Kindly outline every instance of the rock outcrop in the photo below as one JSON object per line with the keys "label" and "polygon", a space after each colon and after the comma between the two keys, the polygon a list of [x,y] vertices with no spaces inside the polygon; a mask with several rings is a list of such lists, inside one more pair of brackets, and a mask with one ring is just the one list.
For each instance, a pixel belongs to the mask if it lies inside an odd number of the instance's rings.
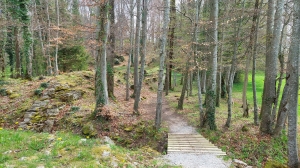
{"label": "rock outcrop", "polygon": [[19,127],[25,130],[34,130],[40,132],[51,132],[56,122],[61,109],[68,103],[79,99],[83,96],[84,92],[79,90],[71,90],[67,84],[51,83],[49,87],[44,90],[42,96],[37,100],[33,104],[30,109],[28,109],[25,113],[23,122],[20,122]]}

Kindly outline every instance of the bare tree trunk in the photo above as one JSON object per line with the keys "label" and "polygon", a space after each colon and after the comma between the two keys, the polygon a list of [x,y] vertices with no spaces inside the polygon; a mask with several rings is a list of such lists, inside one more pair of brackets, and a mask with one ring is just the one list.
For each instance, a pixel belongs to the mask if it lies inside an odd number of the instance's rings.
{"label": "bare tree trunk", "polygon": [[167,38],[169,19],[169,0],[164,0],[164,8],[163,27],[163,31],[161,41],[160,61],[159,75],[157,76],[159,77],[158,82],[157,100],[156,113],[155,122],[155,126],[157,130],[160,128],[161,122],[161,116],[162,102],[163,84],[163,76],[164,66],[166,54],[166,48]]}
{"label": "bare tree trunk", "polygon": [[200,76],[199,63],[197,62],[198,56],[198,37],[199,27],[201,8],[202,0],[197,0],[196,3],[195,21],[194,30],[194,35],[193,40],[194,44],[193,46],[194,62],[196,67],[197,77],[197,90],[199,109],[199,125],[202,126],[203,124],[204,113],[202,105],[202,100],[201,85]]}
{"label": "bare tree trunk", "polygon": [[108,101],[107,80],[107,73],[106,50],[108,37],[109,25],[108,17],[109,5],[109,0],[104,0],[97,8],[97,18],[99,19],[97,22],[97,38],[96,38],[99,43],[96,60],[96,66],[95,87],[96,105],[95,107],[94,114],[101,112],[101,108],[105,105],[109,103]]}
{"label": "bare tree trunk", "polygon": [[273,19],[272,14],[275,9],[273,7],[275,3],[273,0],[269,0],[268,18],[267,23],[267,43],[265,71],[265,77],[262,103],[261,114],[261,122],[260,131],[263,133],[271,134],[273,130],[271,118],[272,108],[274,108],[274,105],[276,97],[276,88],[277,66],[277,62],[279,47],[280,38],[282,27],[282,20],[284,0],[277,0],[277,9],[275,14],[274,25],[274,30],[272,30],[273,25],[272,25],[270,20]]}
{"label": "bare tree trunk", "polygon": [[170,9],[170,14],[169,31],[168,37],[169,43],[169,45],[167,58],[166,75],[165,87],[166,95],[168,95],[169,90],[172,86],[172,67],[173,69],[172,61],[174,53],[174,47],[175,33],[176,15],[176,0],[171,0]]}
{"label": "bare tree trunk", "polygon": [[134,36],[134,20],[133,15],[134,9],[133,0],[131,0],[130,3],[130,49],[128,61],[126,77],[126,101],[130,100],[129,99],[129,86],[130,72],[131,60],[133,56],[133,52],[134,48],[133,50]]}
{"label": "bare tree trunk", "polygon": [[184,109],[183,108],[183,106],[185,95],[185,93],[187,89],[188,85],[188,77],[189,71],[188,73],[189,67],[189,56],[186,63],[186,68],[185,70],[183,84],[182,88],[181,95],[178,101],[178,106],[176,107],[180,110]]}
{"label": "bare tree trunk", "polygon": [[216,93],[216,83],[217,63],[218,42],[218,11],[219,13],[218,4],[218,0],[211,0],[209,2],[211,6],[210,21],[211,19],[212,23],[210,30],[210,34],[209,41],[210,41],[212,45],[211,50],[211,56],[209,57],[208,78],[208,82],[206,96],[206,110],[203,125],[205,127],[207,127],[212,130],[216,130],[217,128],[215,121],[215,111],[216,105],[215,101]]}
{"label": "bare tree trunk", "polygon": [[194,73],[192,69],[189,73],[189,80],[190,78],[189,83],[189,96],[192,96],[193,94],[193,90],[192,92],[193,88],[193,73]]}
{"label": "bare tree trunk", "polygon": [[55,54],[54,61],[54,75],[58,75],[59,72],[58,67],[58,48],[59,38],[59,34],[60,18],[59,9],[59,5],[58,0],[56,0],[56,4],[55,2],[56,7],[57,23],[56,38]]}
{"label": "bare tree trunk", "polygon": [[287,75],[286,86],[284,86],[288,88],[288,103],[287,107],[288,117],[288,166],[291,168],[298,168],[300,165],[298,154],[297,137],[297,127],[298,123],[297,121],[298,117],[297,112],[298,114],[298,102],[299,80],[299,58],[300,50],[299,52],[300,34],[300,2],[297,0],[295,0],[294,3],[293,27],[292,29],[291,44],[289,52],[289,56],[287,66]]}
{"label": "bare tree trunk", "polygon": [[229,78],[227,86],[227,90],[228,98],[227,102],[228,108],[228,115],[227,120],[225,125],[226,127],[230,127],[231,122],[232,108],[232,92],[233,82],[236,70],[237,64],[237,58],[238,40],[240,35],[241,23],[242,22],[241,20],[243,16],[244,12],[244,10],[245,0],[243,2],[243,13],[241,17],[238,22],[239,22],[237,26],[237,23],[235,23],[235,35],[234,39],[236,39],[235,42],[234,46],[234,50],[232,59],[230,71]]}
{"label": "bare tree trunk", "polygon": [[41,44],[41,48],[43,56],[43,58],[46,58],[46,53],[44,43],[42,36],[42,33],[40,21],[37,10],[36,0],[34,2],[34,6],[35,14],[37,18],[38,33],[40,42]]}
{"label": "bare tree trunk", "polygon": [[20,78],[21,76],[21,63],[20,52],[19,39],[18,35],[19,37],[19,30],[18,26],[15,26],[14,28],[15,44],[15,48],[16,64],[16,78]]}
{"label": "bare tree trunk", "polygon": [[0,22],[4,23],[2,29],[3,32],[0,37],[2,36],[1,40],[0,41],[0,66],[2,74],[1,76],[4,78],[5,76],[5,56],[6,52],[5,49],[7,38],[7,22],[6,17],[7,13],[6,4],[6,0],[5,0],[1,3],[0,4],[5,8],[1,9],[4,11],[1,13],[0,14]]}
{"label": "bare tree trunk", "polygon": [[[276,125],[274,130],[273,135],[276,136],[280,135],[285,125],[287,116],[287,100],[288,102],[287,94],[287,90],[288,89],[284,88],[280,104],[278,112],[278,115]],[[290,16],[288,16],[288,18],[285,22],[282,29],[281,36],[281,40],[279,50],[280,50],[279,53],[280,71],[280,75],[278,85],[277,92],[277,98],[275,103],[275,107],[273,108],[272,115],[272,120],[275,120],[276,118],[277,105],[279,101],[280,88],[281,88],[283,78],[285,69],[284,52],[283,50],[282,52],[283,33],[285,28],[288,23],[290,23]]]}
{"label": "bare tree trunk", "polygon": [[135,98],[138,87],[139,81],[139,64],[140,46],[140,29],[141,15],[140,17],[141,9],[141,0],[136,0],[136,9],[137,7],[136,21],[135,44],[134,61],[134,91],[133,95]]}
{"label": "bare tree trunk", "polygon": [[143,4],[142,19],[142,26],[141,43],[141,65],[139,78],[139,82],[137,86],[134,87],[137,87],[134,104],[134,112],[139,115],[140,114],[138,110],[139,106],[140,97],[142,86],[143,81],[144,77],[144,70],[145,64],[146,48],[147,24],[148,6],[148,0],[143,0]]}
{"label": "bare tree trunk", "polygon": [[108,39],[108,43],[107,68],[107,73],[108,73],[107,77],[108,89],[108,93],[109,97],[114,97],[114,67],[115,49],[115,33],[116,29],[115,20],[115,8],[114,6],[115,0],[110,0],[109,3],[109,8],[110,26],[110,30]]}
{"label": "bare tree trunk", "polygon": [[47,75],[50,75],[48,76],[52,75],[53,71],[52,73],[51,56],[50,47],[51,49],[50,40],[51,34],[50,29],[51,25],[50,21],[49,6],[49,2],[46,1],[46,7],[47,23],[47,39],[48,43],[47,50]]}
{"label": "bare tree trunk", "polygon": [[[257,52],[258,34],[258,29],[260,17],[261,11],[261,9],[259,9],[259,0],[256,0],[255,5],[256,12],[255,13],[256,17],[253,16],[253,23],[255,19],[255,26],[251,26],[256,30],[254,30],[255,32],[253,48],[252,55],[252,83],[253,97],[254,115],[254,124],[257,125],[259,124],[258,119],[258,107],[257,103],[256,86],[256,81],[255,77],[256,69],[256,62]],[[262,8],[263,0],[261,0],[260,7],[261,8]]]}
{"label": "bare tree trunk", "polygon": [[203,69],[205,70],[201,70],[201,91],[202,93],[206,93],[206,80],[207,82],[206,77],[207,70]]}
{"label": "bare tree trunk", "polygon": [[[257,20],[259,16],[259,8],[258,10],[259,4],[259,0],[256,0],[254,8],[254,12],[252,20],[252,25],[251,30],[249,43],[249,47],[247,50],[247,51],[249,50],[251,54],[251,55],[246,52],[247,56],[245,72],[243,89],[243,93],[242,97],[243,103],[243,117],[249,117],[249,109],[247,101],[247,95],[248,77],[249,69],[250,67],[251,57],[253,57],[253,46],[256,45],[257,33]],[[252,64],[256,64],[255,62]],[[256,90],[255,93],[256,95]],[[255,79],[254,80],[255,82]]]}
{"label": "bare tree trunk", "polygon": [[[284,51],[282,51],[282,46],[284,34],[285,27],[290,23],[290,19],[291,17],[289,14],[288,17],[286,21],[284,21],[284,22],[281,33],[281,37],[279,47],[279,53],[278,57],[280,64],[280,75],[278,79],[278,84],[276,94],[276,98],[274,104],[274,106],[272,110],[272,127],[276,123],[277,126],[276,120],[276,116],[279,99],[279,97],[281,90],[282,82],[284,75],[285,68]],[[276,126],[273,134],[275,134],[279,135],[280,132],[281,134],[281,130],[276,130]],[[280,115],[280,111],[278,111],[278,118]],[[286,118],[286,115],[282,116],[280,117]],[[277,131],[279,132],[276,132]]]}

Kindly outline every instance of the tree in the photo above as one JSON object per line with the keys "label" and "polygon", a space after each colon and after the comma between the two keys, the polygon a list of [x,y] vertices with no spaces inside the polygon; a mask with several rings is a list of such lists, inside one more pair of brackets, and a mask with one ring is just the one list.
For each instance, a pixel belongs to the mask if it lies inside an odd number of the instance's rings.
{"label": "tree", "polygon": [[255,3],[255,13],[254,13],[252,21],[253,21],[252,26],[251,32],[255,33],[254,34],[254,38],[251,34],[250,39],[250,49],[251,49],[253,45],[253,50],[251,50],[252,54],[252,85],[253,97],[254,115],[254,124],[257,125],[258,125],[258,107],[257,103],[256,86],[256,78],[255,80],[256,73],[256,65],[257,49],[258,33],[259,19],[261,11],[259,10],[259,6],[262,7],[262,5],[263,1],[261,0],[260,6],[259,4],[259,0],[256,0]]}
{"label": "tree", "polygon": [[133,95],[135,96],[137,91],[138,87],[137,87],[139,83],[139,64],[140,46],[140,29],[141,15],[140,17],[141,9],[141,0],[136,0],[136,6],[137,10],[136,19],[136,24],[135,41],[134,59],[134,91]]}
{"label": "tree", "polygon": [[[279,47],[280,38],[282,27],[282,19],[284,0],[277,0],[277,9],[275,14],[275,18],[273,17],[275,1],[273,0],[268,0],[268,8],[267,29],[266,58],[265,71],[265,75],[263,95],[261,111],[261,122],[260,131],[264,133],[271,134],[273,130],[272,125],[271,117],[272,109],[274,108],[274,104],[276,99],[276,83],[277,71],[278,67],[277,66],[277,62]],[[274,25],[274,31],[273,28],[273,23]]]}
{"label": "tree", "polygon": [[130,49],[128,61],[126,75],[126,98],[125,98],[128,102],[129,98],[129,86],[130,72],[131,60],[133,56],[134,48],[133,49],[134,35],[134,15],[133,17],[134,11],[134,7],[133,0],[131,0],[130,3]]}
{"label": "tree", "polygon": [[161,122],[161,118],[162,102],[163,84],[163,80],[164,66],[166,54],[166,48],[167,38],[169,19],[169,0],[164,0],[164,8],[163,23],[161,41],[161,47],[159,56],[160,56],[159,72],[158,77],[158,85],[157,98],[156,113],[155,122],[155,126],[157,130],[160,128]]}
{"label": "tree", "polygon": [[56,40],[55,50],[54,65],[54,75],[58,75],[59,71],[58,68],[58,48],[59,38],[60,20],[59,5],[58,0],[55,1],[56,12],[57,20],[56,37],[55,42]]}
{"label": "tree", "polygon": [[114,0],[110,0],[109,3],[110,7],[109,8],[110,26],[110,32],[108,40],[108,46],[107,65],[107,69],[108,73],[107,77],[108,87],[108,93],[109,97],[114,97],[114,67],[115,49],[115,30],[116,32],[115,25],[116,27],[115,22],[115,2]]}
{"label": "tree", "polygon": [[134,109],[135,113],[139,114],[138,108],[139,106],[140,96],[142,87],[142,83],[144,78],[144,70],[145,64],[146,48],[147,24],[148,6],[148,0],[143,0],[142,21],[141,39],[140,49],[141,53],[141,65],[139,77],[139,81],[137,86],[135,86],[136,90],[134,105]]}
{"label": "tree", "polygon": [[4,9],[0,8],[1,12],[0,13],[0,24],[2,21],[3,25],[2,32],[1,31],[0,38],[1,36],[0,45],[0,70],[2,73],[1,77],[5,77],[5,53],[6,55],[5,49],[7,38],[7,25],[6,21],[7,13],[6,4],[6,0],[2,1],[4,2],[0,2],[0,3],[3,8]]}
{"label": "tree", "polygon": [[242,20],[244,14],[245,4],[245,0],[241,3],[243,3],[242,15],[241,16],[238,20],[237,23],[235,21],[235,25],[234,29],[235,29],[234,39],[236,39],[234,45],[233,49],[234,48],[231,65],[230,69],[229,78],[227,86],[227,91],[228,97],[227,101],[228,109],[228,115],[227,120],[225,125],[226,127],[230,127],[231,122],[232,108],[232,91],[234,78],[236,71],[237,63],[238,41],[240,37],[240,32],[241,28]]}
{"label": "tree", "polygon": [[23,53],[25,57],[27,67],[25,76],[27,79],[31,79],[32,77],[32,56],[30,52],[31,47],[32,43],[32,35],[29,29],[30,21],[29,12],[28,10],[29,0],[20,0],[19,3],[20,11],[20,15],[21,21],[23,24],[23,28],[22,26],[23,32],[23,41],[24,39],[23,48]]}
{"label": "tree", "polygon": [[96,65],[95,87],[96,104],[94,112],[96,114],[101,111],[101,108],[105,105],[109,103],[108,101],[107,82],[107,71],[106,52],[108,36],[109,28],[108,14],[109,12],[109,0],[105,0],[101,2],[97,8],[97,18],[99,19],[97,23],[97,41],[99,42],[99,46],[97,50]]}
{"label": "tree", "polygon": [[174,56],[174,45],[175,35],[176,17],[176,0],[171,0],[170,9],[170,17],[169,28],[168,39],[169,45],[167,51],[167,61],[166,70],[165,87],[166,95],[168,95],[169,90],[172,86],[172,70],[173,66],[172,64],[172,60]]}
{"label": "tree", "polygon": [[194,60],[196,68],[197,76],[197,88],[198,92],[197,92],[198,97],[199,111],[199,125],[202,126],[204,113],[203,111],[202,102],[201,84],[200,76],[199,63],[195,60],[199,59],[198,56],[198,43],[199,39],[198,38],[199,24],[200,20],[199,17],[201,12],[200,12],[202,1],[203,0],[196,0],[196,7],[195,18],[193,42],[194,43],[193,48]]}
{"label": "tree", "polygon": [[211,55],[209,58],[209,62],[208,64],[209,66],[207,71],[208,75],[207,81],[208,80],[207,84],[206,99],[206,109],[204,118],[203,122],[203,126],[208,128],[212,130],[216,130],[215,117],[215,110],[216,102],[215,104],[216,92],[216,81],[217,65],[218,37],[218,10],[219,12],[218,5],[218,0],[213,0],[209,1],[211,9],[210,18],[212,24],[210,25],[209,40],[212,46],[211,47]]}
{"label": "tree", "polygon": [[286,84],[284,90],[286,91],[282,94],[287,98],[281,100],[286,102],[281,104],[284,105],[288,114],[288,166],[291,168],[298,168],[300,165],[298,156],[297,139],[297,127],[298,121],[297,123],[298,115],[297,117],[298,103],[299,77],[299,58],[300,50],[299,52],[300,34],[300,2],[296,0],[294,2],[294,12],[292,32],[290,50],[289,48],[289,53],[287,65]]}

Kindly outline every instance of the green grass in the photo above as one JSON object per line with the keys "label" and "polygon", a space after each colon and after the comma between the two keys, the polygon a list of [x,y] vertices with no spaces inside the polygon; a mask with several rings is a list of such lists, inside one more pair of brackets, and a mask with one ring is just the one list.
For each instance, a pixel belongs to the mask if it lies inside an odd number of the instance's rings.
{"label": "green grass", "polygon": [[[99,139],[83,139],[81,136],[72,134],[73,133],[58,132],[54,134],[42,133],[37,133],[28,131],[14,130],[9,130],[0,128],[0,167],[7,167],[11,166],[16,167],[36,167],[42,165],[46,167],[111,167],[112,161],[120,167],[133,167],[133,161],[144,167],[153,166],[153,158],[158,155],[155,151],[142,149],[136,150],[131,150],[113,145],[107,145]],[[105,151],[109,152],[109,156],[106,157],[102,155]]]}

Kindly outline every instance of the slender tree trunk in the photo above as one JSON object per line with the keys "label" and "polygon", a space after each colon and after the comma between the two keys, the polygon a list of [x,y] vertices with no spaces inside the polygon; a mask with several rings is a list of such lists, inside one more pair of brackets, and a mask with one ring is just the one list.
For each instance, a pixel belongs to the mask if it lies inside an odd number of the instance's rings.
{"label": "slender tree trunk", "polygon": [[198,40],[199,42],[198,36],[199,28],[200,16],[201,10],[200,12],[202,1],[203,0],[196,0],[196,8],[195,17],[194,34],[193,40],[194,44],[193,46],[194,62],[196,67],[197,77],[197,90],[199,109],[199,126],[202,126],[203,124],[204,113],[202,105],[202,100],[201,85],[200,76],[199,63],[197,62],[198,56]]}
{"label": "slender tree trunk", "polygon": [[37,5],[35,4],[37,4],[36,0],[34,2],[34,6],[35,14],[37,18],[38,34],[41,46],[42,54],[43,54],[43,58],[46,58],[46,53],[44,45],[44,42],[42,36],[42,31],[40,21],[37,10]]}
{"label": "slender tree trunk", "polygon": [[211,19],[212,23],[210,30],[210,34],[209,41],[210,41],[212,45],[211,50],[211,56],[209,57],[208,78],[208,82],[206,96],[206,110],[203,125],[205,127],[207,127],[212,130],[216,130],[217,128],[215,121],[215,111],[216,105],[215,101],[216,93],[216,83],[217,65],[217,61],[218,41],[218,10],[219,12],[218,0],[211,0],[209,2],[211,6],[210,21]]}
{"label": "slender tree trunk", "polygon": [[206,92],[206,80],[207,82],[206,78],[207,74],[206,76],[207,73],[207,70],[205,69],[201,71],[201,92],[205,94]]}
{"label": "slender tree trunk", "polygon": [[141,12],[141,0],[136,0],[136,6],[137,10],[136,19],[136,25],[135,40],[135,44],[134,61],[134,91],[133,95],[135,98],[138,87],[139,81],[139,64],[140,46],[140,32]]}
{"label": "slender tree trunk", "polygon": [[0,22],[4,23],[2,28],[2,32],[4,32],[0,35],[2,35],[2,39],[0,41],[0,66],[2,74],[3,79],[5,76],[5,56],[6,52],[5,49],[7,38],[7,22],[6,18],[7,14],[6,5],[6,0],[5,0],[1,3],[0,3],[3,7],[2,11],[4,12],[0,13]]}
{"label": "slender tree trunk", "polygon": [[273,0],[269,0],[268,18],[267,23],[267,48],[265,70],[265,77],[262,103],[261,114],[261,122],[260,131],[263,133],[271,134],[273,130],[272,127],[272,123],[271,118],[272,108],[274,108],[274,104],[276,99],[276,88],[277,66],[277,62],[279,47],[280,38],[282,27],[282,20],[284,0],[277,0],[277,9],[275,14],[274,29],[273,31],[272,28],[273,26],[269,20],[273,18],[271,14],[276,9],[273,7],[275,3]]}
{"label": "slender tree trunk", "polygon": [[104,0],[97,8],[97,18],[99,19],[97,22],[97,38],[96,38],[99,43],[96,60],[96,69],[95,84],[95,88],[96,104],[94,112],[96,114],[99,112],[101,112],[101,108],[105,105],[109,103],[108,101],[107,82],[107,75],[106,50],[108,38],[109,26],[108,16],[109,6],[109,0]]}
{"label": "slender tree trunk", "polygon": [[19,39],[18,35],[19,37],[19,30],[18,26],[15,26],[14,29],[14,35],[15,39],[14,41],[15,45],[15,49],[16,63],[16,78],[20,78],[21,76],[21,63],[20,52]]}
{"label": "slender tree trunk", "polygon": [[236,70],[237,64],[237,55],[238,45],[238,41],[240,37],[240,33],[241,29],[242,19],[244,16],[245,4],[245,0],[243,0],[243,5],[242,14],[238,21],[238,23],[235,23],[235,38],[236,40],[234,45],[234,49],[232,61],[230,71],[228,83],[227,87],[228,101],[227,99],[228,111],[228,117],[225,125],[226,127],[230,127],[231,122],[232,108],[232,90],[234,78]]}
{"label": "slender tree trunk", "polygon": [[114,6],[115,0],[110,0],[109,3],[109,8],[110,26],[110,30],[108,40],[108,46],[107,65],[107,73],[108,93],[109,97],[113,98],[114,96],[114,67],[115,49],[115,33],[116,29],[115,20],[115,16],[114,11],[115,13],[115,8]]}
{"label": "slender tree trunk", "polygon": [[300,3],[298,0],[294,0],[294,7],[293,24],[291,40],[291,44],[289,52],[289,56],[287,66],[287,75],[286,86],[284,86],[288,88],[288,110],[287,108],[288,116],[288,166],[291,168],[299,168],[300,164],[298,154],[297,135],[297,131],[298,121],[297,123],[298,115],[298,102],[299,80],[299,58],[300,50],[299,52],[300,34]]}
{"label": "slender tree trunk", "polygon": [[[259,16],[259,0],[256,0],[255,2],[253,18],[252,19],[252,24],[250,36],[249,47],[247,50],[247,51],[249,50],[251,54],[251,55],[246,52],[247,56],[246,64],[244,81],[243,90],[243,98],[242,96],[243,102],[243,116],[245,117],[249,117],[249,109],[247,101],[247,93],[248,79],[248,75],[251,61],[251,57],[253,57],[253,46],[256,45],[257,33],[257,20]],[[254,61],[253,65],[255,63]],[[255,93],[256,95],[256,92]]]}
{"label": "slender tree trunk", "polygon": [[178,106],[176,107],[180,110],[183,110],[183,106],[185,95],[186,89],[187,91],[188,83],[188,77],[189,71],[188,73],[189,67],[189,56],[186,63],[186,67],[184,75],[183,84],[182,88],[181,95],[178,101]]}
{"label": "slender tree trunk", "polygon": [[167,59],[166,76],[165,87],[166,95],[168,95],[169,90],[172,86],[172,67],[173,69],[172,61],[174,53],[174,47],[175,33],[176,15],[176,0],[171,0],[170,9],[170,15],[169,32],[168,36],[169,44]]}
{"label": "slender tree trunk", "polygon": [[148,5],[148,0],[143,0],[143,4],[142,19],[142,25],[141,42],[141,61],[141,65],[139,78],[139,82],[137,86],[136,86],[137,88],[135,97],[134,108],[135,113],[139,115],[140,114],[138,110],[139,106],[140,97],[144,75],[146,50],[147,26]]}
{"label": "slender tree trunk", "polygon": [[49,8],[49,2],[46,1],[46,7],[47,23],[47,40],[48,44],[47,49],[47,75],[50,75],[48,76],[52,75],[53,72],[52,71],[51,54],[50,50],[51,46],[50,48],[51,45],[50,43],[51,31],[50,33],[51,25],[50,19]]}
{"label": "slender tree trunk", "polygon": [[59,72],[58,67],[58,48],[59,38],[60,22],[59,6],[58,0],[56,0],[55,3],[56,7],[57,23],[56,38],[55,54],[54,61],[54,75],[58,75]]}
{"label": "slender tree trunk", "polygon": [[225,23],[227,19],[228,13],[227,6],[229,5],[228,1],[225,1],[226,5],[225,6],[225,10],[224,8],[225,15],[222,22],[220,36],[221,41],[219,46],[218,63],[217,81],[216,99],[216,106],[218,107],[220,106],[220,102],[222,97],[222,73],[223,67],[222,62],[223,50],[223,43],[225,43],[224,38],[225,40],[224,31],[225,27]]}
{"label": "slender tree trunk", "polygon": [[[263,0],[261,0],[260,6],[259,4],[258,6],[259,0],[256,0],[255,4],[255,8],[257,12],[257,18],[253,17],[253,23],[255,19],[255,26],[251,27],[255,29],[254,41],[252,55],[252,85],[253,97],[254,115],[254,124],[257,125],[259,124],[258,119],[258,106],[257,102],[256,87],[256,78],[255,80],[256,72],[256,62],[257,52],[258,34],[258,29],[260,17],[261,11],[262,10],[258,7],[262,8]],[[256,13],[255,14],[256,16]]]}
{"label": "slender tree trunk", "polygon": [[131,61],[133,56],[133,52],[134,48],[133,49],[134,37],[134,20],[133,15],[134,9],[133,0],[131,0],[130,3],[130,49],[128,61],[126,77],[126,101],[130,100],[129,99],[129,87],[130,73]]}
{"label": "slender tree trunk", "polygon": [[[287,90],[288,89],[284,88],[282,96],[279,107],[277,120],[276,125],[274,130],[273,135],[276,136],[280,135],[285,125],[287,116],[287,107],[286,107],[288,99],[287,98]],[[272,119],[275,120],[276,116],[277,105],[279,101],[280,88],[281,88],[283,78],[285,69],[284,52],[282,51],[283,35],[284,30],[286,25],[289,23],[290,23],[290,16],[287,17],[289,18],[285,22],[282,29],[281,36],[281,40],[279,50],[280,48],[279,54],[280,70],[280,74],[277,91],[277,98],[275,104],[276,105],[272,112]]]}
{"label": "slender tree trunk", "polygon": [[169,0],[164,0],[164,11],[163,24],[163,28],[161,42],[160,60],[160,64],[158,78],[159,76],[158,83],[157,100],[156,113],[155,122],[155,126],[157,130],[160,128],[161,122],[162,99],[163,87],[163,75],[166,53],[166,48],[167,38],[169,19]]}

